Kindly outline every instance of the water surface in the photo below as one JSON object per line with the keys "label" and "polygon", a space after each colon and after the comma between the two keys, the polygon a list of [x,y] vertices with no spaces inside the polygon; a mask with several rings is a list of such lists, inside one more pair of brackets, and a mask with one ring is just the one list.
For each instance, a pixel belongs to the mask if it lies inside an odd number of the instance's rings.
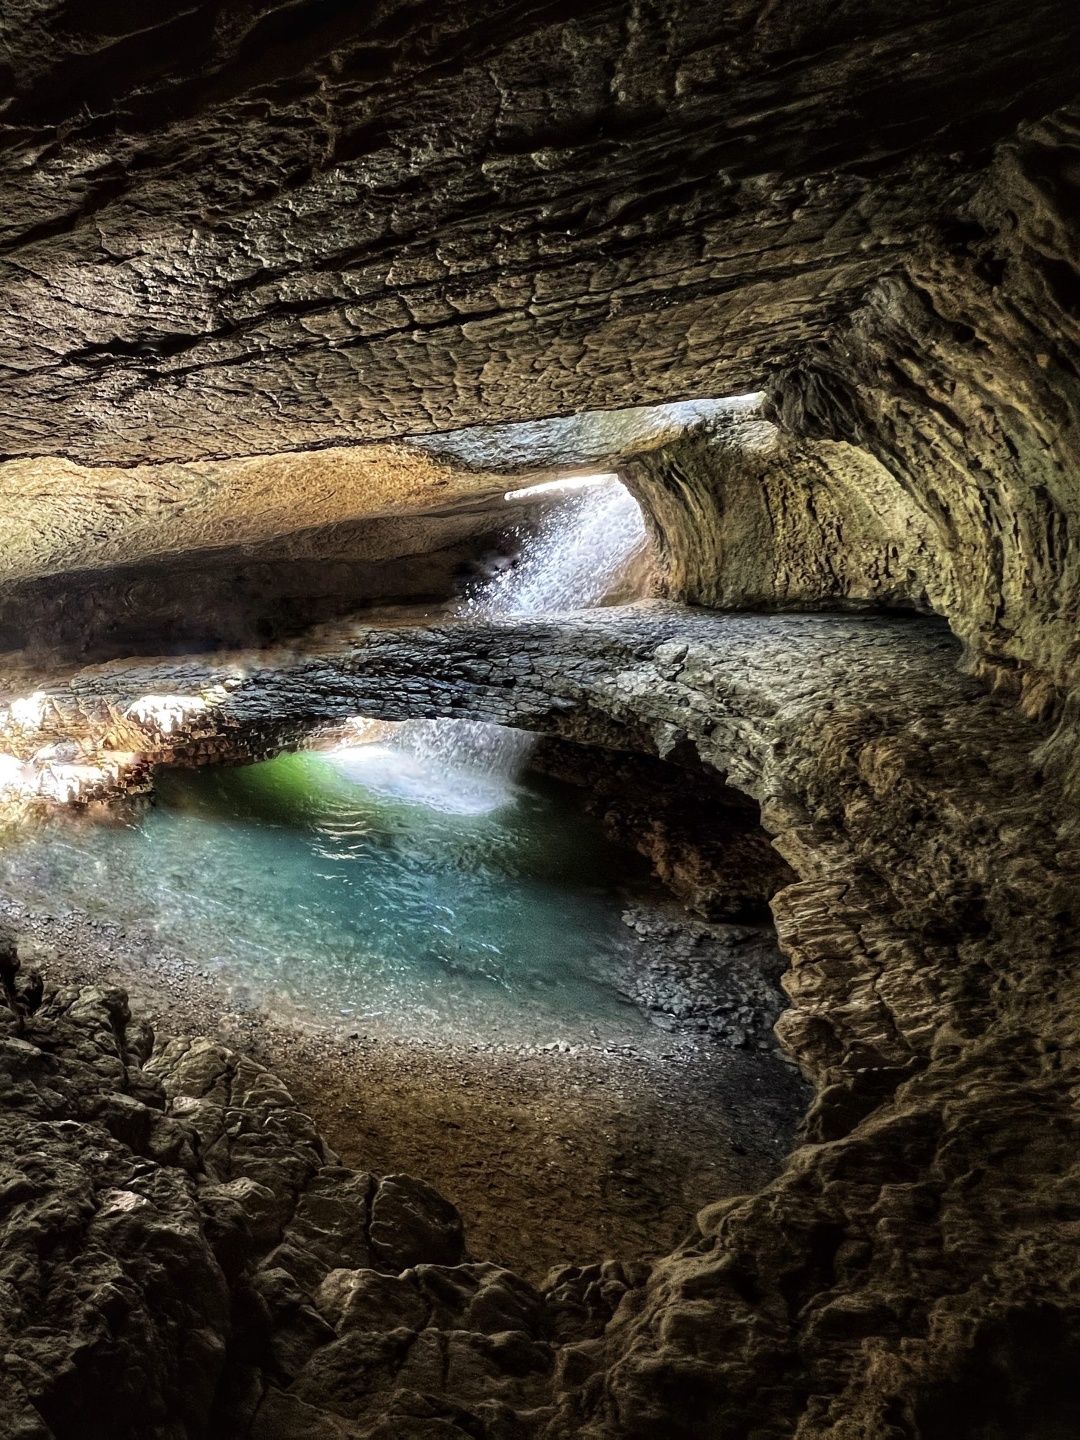
{"label": "water surface", "polygon": [[70,812],[34,822],[9,837],[0,851],[0,889],[30,908],[56,915],[73,911],[112,922],[170,952],[186,955],[230,987],[230,1004],[263,1006],[368,1033],[520,1043],[633,1041],[651,1028],[620,992],[629,935],[621,919],[627,890],[645,882],[645,863],[610,844],[559,787],[515,783],[495,809],[437,808],[407,773],[396,794],[374,750],[367,765],[345,756],[301,752],[249,767],[163,772],[153,806],[106,820]]}

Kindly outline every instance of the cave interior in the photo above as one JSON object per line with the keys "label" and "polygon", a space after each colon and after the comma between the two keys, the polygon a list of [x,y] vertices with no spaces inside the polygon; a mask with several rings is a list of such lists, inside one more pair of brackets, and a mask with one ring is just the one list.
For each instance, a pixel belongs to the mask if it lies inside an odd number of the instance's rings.
{"label": "cave interior", "polygon": [[[1080,13],[1073,0],[494,0],[481,11],[459,0],[8,0],[0,19],[0,429],[0,1440],[1074,1440],[1080,1426]],[[169,825],[185,908],[183,809],[213,777],[393,739],[419,724],[521,733],[529,804],[564,806],[640,878],[618,932],[633,949],[642,1039],[603,1045],[540,1033],[411,1046],[403,1031],[265,1012],[153,936],[107,866]],[[567,589],[529,591],[536,558],[575,569]],[[62,862],[84,887],[59,905]]]}

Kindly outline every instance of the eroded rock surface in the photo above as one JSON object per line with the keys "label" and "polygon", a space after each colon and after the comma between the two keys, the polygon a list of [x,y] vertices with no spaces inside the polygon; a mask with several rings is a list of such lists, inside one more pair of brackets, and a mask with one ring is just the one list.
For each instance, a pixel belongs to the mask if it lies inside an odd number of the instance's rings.
{"label": "eroded rock surface", "polygon": [[[448,1409],[421,1347],[413,1372],[386,1338],[373,1345],[304,1330],[290,1385],[264,1402],[281,1435],[416,1433],[655,1437],[1018,1435],[1067,1434],[1076,1421],[1075,1370],[1080,1344],[1075,1265],[1077,1120],[1074,1058],[1077,856],[1060,834],[1065,815],[1032,757],[1046,730],[957,672],[958,643],[934,621],[832,616],[718,616],[647,605],[627,611],[500,626],[359,629],[319,652],[277,658],[264,671],[239,665],[106,666],[77,673],[42,705],[42,725],[93,729],[148,685],[222,686],[207,726],[233,741],[272,712],[308,726],[361,706],[392,719],[418,711],[503,719],[648,751],[686,744],[761,804],[764,824],[799,878],[773,900],[792,1003],[778,1026],[784,1043],[818,1087],[801,1144],[777,1179],[754,1198],[718,1198],[683,1249],[645,1274],[562,1278],[551,1293],[589,1323],[574,1335],[523,1330],[528,1341],[435,1340],[461,1410]],[[405,1377],[386,1402],[398,1431],[375,1429],[386,1375]],[[314,1422],[320,1394],[337,1419]],[[181,726],[167,742],[183,754]]]}
{"label": "eroded rock surface", "polygon": [[644,455],[709,417],[723,417],[732,436],[756,427],[753,404],[710,401],[592,413],[561,420],[478,427],[386,445],[371,444],[250,457],[126,466],[91,466],[53,457],[0,461],[0,650],[59,650],[86,659],[138,653],[187,652],[268,643],[368,605],[390,602],[441,602],[460,596],[462,579],[479,574],[495,553],[509,558],[554,502],[532,488],[568,474],[611,474],[631,455]]}
{"label": "eroded rock surface", "polygon": [[587,0],[570,13],[561,5],[385,4],[370,10],[327,3],[167,6],[153,17],[21,0],[3,17],[10,97],[3,118],[4,454],[64,456],[97,464],[244,455],[759,388],[763,370],[857,305],[867,284],[900,266],[933,220],[950,220],[994,142],[1074,95],[1077,16],[1067,0],[926,6],[922,0],[708,5]]}
{"label": "eroded rock surface", "polygon": [[[508,472],[626,461],[668,546],[672,595],[722,605],[912,605],[946,614],[982,672],[1022,695],[1031,713],[1065,713],[1055,772],[1067,781],[1075,757],[1078,295],[1076,7],[1066,0],[928,6],[917,0],[686,5],[676,0],[490,6],[480,21],[463,4],[387,4],[355,13],[327,1],[167,7],[147,23],[124,9],[20,0],[2,19],[10,94],[0,134],[4,229],[0,259],[0,510],[10,542],[3,581],[32,587],[0,595],[0,644],[111,639],[116,654],[143,628],[191,648],[280,637],[290,601],[307,624],[367,598],[444,593],[460,533],[395,552],[416,562],[412,580],[368,563],[371,538],[339,533],[362,518],[495,497]],[[639,423],[642,405],[762,390],[780,430],[773,460],[693,445],[634,460],[664,432]],[[190,558],[180,586],[211,613],[184,636],[165,600],[179,576],[138,567],[180,553]],[[219,624],[231,597],[254,612],[250,635]],[[594,408],[606,417],[553,432],[551,419]],[[80,577],[42,591],[43,574]],[[337,573],[320,591],[318,560]],[[283,555],[296,569],[269,578]]]}
{"label": "eroded rock surface", "polygon": [[[706,6],[592,0],[570,16],[556,4],[496,6],[481,22],[465,5],[384,5],[368,13],[326,4],[169,7],[145,25],[128,13],[30,1],[7,7],[3,32],[11,97],[0,138],[0,512],[9,538],[4,579],[75,573],[67,610],[102,608],[116,631],[165,623],[161,592],[174,582],[129,567],[188,554],[193,601],[202,575],[219,591],[213,613],[265,590],[272,554],[207,558],[208,548],[284,546],[290,536],[343,566],[321,612],[311,605],[312,568],[281,576],[306,621],[393,591],[334,531],[387,512],[495,495],[507,472],[630,460],[656,428],[612,419],[613,407],[767,390],[784,452],[768,467],[688,450],[642,471],[645,498],[670,541],[673,594],[720,603],[925,605],[948,615],[979,663],[1039,711],[1075,688],[1076,8],[1065,0],[950,5],[854,1]],[[0,612],[10,642],[88,638],[70,614],[58,615],[65,589],[8,594]],[[186,636],[188,648],[281,634],[280,607],[260,610],[261,633]],[[556,437],[547,418],[597,408],[608,416]],[[404,546],[398,554],[442,554],[455,542]],[[515,437],[494,436],[494,422],[512,422]]]}
{"label": "eroded rock surface", "polygon": [[550,736],[530,752],[530,768],[581,788],[587,812],[597,815],[609,837],[646,855],[659,879],[690,911],[707,919],[766,920],[770,898],[795,877],[760,829],[758,808],[749,798],[725,784],[713,768],[702,764],[692,746],[674,746],[665,761],[635,752],[569,744]]}
{"label": "eroded rock surface", "polygon": [[473,1403],[482,1416],[545,1397],[558,1315],[532,1286],[494,1265],[468,1262],[457,1212],[423,1181],[406,1176],[373,1177],[342,1168],[280,1083],[262,1067],[209,1040],[154,1042],[148,1026],[132,1018],[121,990],[71,989],[49,994],[16,1034],[15,1020],[0,1018],[0,1111],[4,1156],[0,1179],[0,1312],[5,1354],[0,1433],[6,1436],[146,1437],[332,1434],[388,1433],[423,1416],[459,1420]]}
{"label": "eroded rock surface", "polygon": [[1064,723],[1047,756],[1055,781],[1077,790],[1077,472],[1080,467],[1080,337],[1077,322],[1080,246],[1077,227],[1077,175],[1080,171],[1080,114],[1075,103],[1023,125],[1001,145],[976,187],[957,204],[952,224],[930,230],[896,273],[876,280],[856,309],[770,375],[765,413],[778,427],[747,446],[722,425],[706,424],[627,465],[627,476],[652,516],[673,597],[727,608],[908,607],[942,613],[965,643],[972,666],[1035,715],[1059,717]]}

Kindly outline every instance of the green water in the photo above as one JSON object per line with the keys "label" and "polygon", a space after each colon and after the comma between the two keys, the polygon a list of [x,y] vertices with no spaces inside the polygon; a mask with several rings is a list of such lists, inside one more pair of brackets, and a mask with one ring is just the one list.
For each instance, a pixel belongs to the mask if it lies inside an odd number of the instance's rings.
{"label": "green water", "polygon": [[647,1029],[643,1016],[620,994],[629,934],[621,920],[628,885],[644,878],[638,858],[612,846],[566,796],[552,786],[515,785],[505,803],[484,813],[453,813],[369,788],[321,753],[299,753],[249,767],[166,772],[160,776],[154,805],[123,818],[62,813],[28,826],[0,851],[0,890],[31,909],[57,915],[73,912],[117,923],[133,936],[193,960],[227,986],[229,1005],[253,1005],[366,1032],[514,1043],[629,1041]]}

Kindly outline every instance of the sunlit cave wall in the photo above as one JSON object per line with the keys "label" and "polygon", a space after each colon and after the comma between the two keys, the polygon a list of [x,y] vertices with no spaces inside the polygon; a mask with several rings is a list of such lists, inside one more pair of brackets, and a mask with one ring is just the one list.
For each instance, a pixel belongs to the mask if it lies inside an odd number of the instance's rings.
{"label": "sunlit cave wall", "polygon": [[1076,636],[1080,486],[1080,244],[1075,219],[1080,198],[1080,110],[1071,109],[1022,130],[1016,140],[1001,146],[990,174],[956,229],[925,249],[912,273],[879,283],[862,309],[822,349],[776,379],[773,400],[783,427],[798,436],[850,439],[876,459],[931,523],[935,552],[943,559],[931,595],[988,674],[1023,693],[1029,709],[1042,710],[1076,685],[1080,648]]}
{"label": "sunlit cave wall", "polygon": [[850,444],[796,441],[763,418],[759,411],[752,420],[706,422],[659,450],[634,458],[624,472],[649,517],[664,590],[672,599],[723,609],[845,608],[879,604],[931,608],[927,593],[935,564],[931,529],[915,504],[898,489],[888,472],[870,456]]}
{"label": "sunlit cave wall", "polygon": [[629,466],[626,476],[652,516],[669,594],[692,602],[729,607],[898,606],[938,612],[965,643],[969,665],[998,687],[1017,694],[1030,714],[1064,716],[1065,725],[1046,759],[1071,767],[1080,667],[1077,608],[1080,585],[1080,245],[1075,219],[1080,201],[1080,110],[1072,108],[1026,128],[999,149],[985,182],[951,227],[930,233],[916,257],[871,288],[864,306],[770,377],[756,431],[711,422]]}
{"label": "sunlit cave wall", "polygon": [[81,657],[101,659],[141,653],[175,653],[256,646],[295,636],[313,625],[337,619],[371,605],[445,601],[459,595],[482,572],[489,556],[513,550],[536,523],[539,507],[522,505],[512,514],[496,509],[476,509],[449,516],[423,515],[372,517],[291,532],[265,542],[153,557],[131,564],[74,570],[12,582],[0,588],[0,649],[61,650]]}
{"label": "sunlit cave wall", "polygon": [[[49,457],[0,461],[0,531],[4,538],[0,583],[0,651],[55,649],[98,660],[128,653],[196,651],[271,643],[372,604],[452,601],[468,594],[495,562],[512,559],[547,514],[566,499],[557,486],[568,478],[590,484],[621,468],[626,458],[647,453],[709,417],[739,412],[738,402],[700,401],[613,411],[588,411],[541,421],[468,428],[387,445],[373,444],[178,464],[91,466]],[[644,594],[653,582],[643,555],[640,570],[622,590],[622,599]]]}

